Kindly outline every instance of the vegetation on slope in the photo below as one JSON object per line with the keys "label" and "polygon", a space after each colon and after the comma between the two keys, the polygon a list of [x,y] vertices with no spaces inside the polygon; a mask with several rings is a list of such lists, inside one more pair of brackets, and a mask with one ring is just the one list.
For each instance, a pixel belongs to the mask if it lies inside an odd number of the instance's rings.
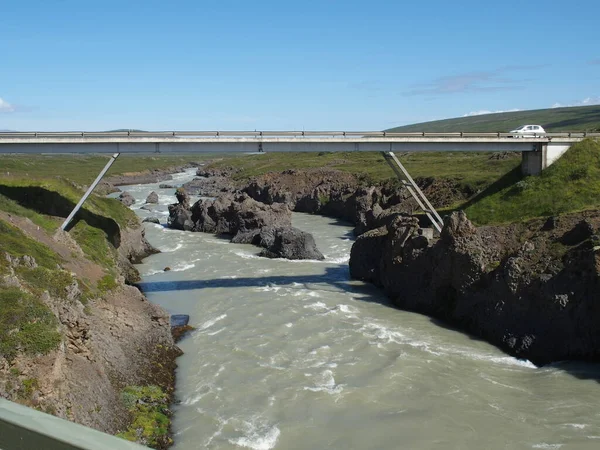
{"label": "vegetation on slope", "polygon": [[600,131],[600,106],[595,106],[569,107],[522,111],[470,116],[420,123],[392,128],[386,131],[396,132],[507,132],[523,124],[535,124],[542,125],[547,132],[572,131]]}
{"label": "vegetation on slope", "polygon": [[0,284],[0,356],[10,360],[20,353],[30,355],[43,354],[57,347],[61,340],[61,335],[58,331],[58,321],[49,308],[40,299],[41,290],[55,291],[65,286],[64,281],[72,282],[71,275],[57,268],[57,264],[61,261],[60,257],[42,244],[29,238],[16,228],[1,220],[0,222],[0,275],[9,274],[8,254],[11,258],[33,257],[39,266],[35,268],[19,267],[19,274],[26,286],[30,287],[31,293],[14,286]]}
{"label": "vegetation on slope", "polygon": [[539,176],[523,177],[517,169],[503,177],[486,190],[461,207],[465,209],[467,216],[477,224],[484,224],[514,222],[536,217],[550,216],[600,207],[600,141],[588,139],[572,146],[562,157]]}
{"label": "vegetation on slope", "polygon": [[118,434],[118,436],[131,441],[156,448],[166,448],[171,442],[169,435],[170,416],[169,405],[169,397],[159,386],[129,386],[124,389],[121,395],[122,400],[132,417],[131,424],[127,430]]}

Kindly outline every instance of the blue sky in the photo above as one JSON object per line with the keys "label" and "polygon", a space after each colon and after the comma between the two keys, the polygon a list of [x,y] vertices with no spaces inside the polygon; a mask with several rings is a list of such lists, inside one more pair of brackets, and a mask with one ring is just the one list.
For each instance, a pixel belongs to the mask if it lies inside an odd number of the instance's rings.
{"label": "blue sky", "polygon": [[600,51],[597,31],[600,1],[580,0],[570,5],[557,1],[502,2],[396,1],[175,1],[54,1],[0,0],[0,129],[29,130],[101,130],[121,128],[196,130],[293,130],[369,130],[484,111],[544,108],[559,104],[600,103]]}

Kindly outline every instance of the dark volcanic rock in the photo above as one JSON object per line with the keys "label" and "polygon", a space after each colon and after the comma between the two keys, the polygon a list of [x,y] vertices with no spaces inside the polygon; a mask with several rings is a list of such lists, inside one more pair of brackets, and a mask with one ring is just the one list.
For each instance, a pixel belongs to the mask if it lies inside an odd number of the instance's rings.
{"label": "dark volcanic rock", "polygon": [[291,212],[285,205],[279,204],[268,205],[254,200],[245,194],[238,195],[226,194],[214,200],[200,200],[192,206],[192,219],[195,224],[195,230],[220,234],[229,234],[234,236],[233,241],[240,243],[250,243],[263,227],[291,227]]}
{"label": "dark volcanic rock", "polygon": [[186,231],[190,231],[194,228],[194,224],[192,220],[192,214],[189,208],[189,198],[183,189],[179,188],[176,192],[176,196],[178,203],[169,205],[168,208],[169,212],[168,225],[170,228],[182,230]]}
{"label": "dark volcanic rock", "polygon": [[119,195],[118,200],[122,202],[125,206],[130,206],[134,204],[135,200],[133,196],[128,192],[124,192]]}
{"label": "dark volcanic rock", "polygon": [[271,258],[284,258],[292,260],[310,259],[311,260],[323,260],[324,258],[321,252],[317,249],[316,244],[312,235],[296,228],[290,227],[286,228],[266,228],[261,231],[259,245],[266,247],[259,255]]}
{"label": "dark volcanic rock", "polygon": [[216,197],[226,192],[234,192],[234,186],[230,178],[219,176],[213,176],[211,177],[196,178],[193,180],[186,183],[182,186],[189,194],[198,196],[211,197]]}
{"label": "dark volcanic rock", "polygon": [[153,191],[147,197],[145,203],[156,204],[157,204],[159,199],[157,193]]}
{"label": "dark volcanic rock", "polygon": [[565,245],[575,245],[591,237],[594,233],[594,227],[590,222],[586,220],[582,220],[570,230],[565,233],[561,238],[561,243]]}
{"label": "dark volcanic rock", "polygon": [[[566,359],[600,360],[600,256],[591,231],[600,220],[600,213],[592,222],[571,224],[561,217],[568,224],[554,230],[543,230],[541,224],[503,226],[475,228],[461,211],[447,217],[440,239],[432,244],[418,232],[418,223],[415,218],[396,216],[388,226],[362,234],[353,245],[350,262],[351,276],[380,285],[397,306],[441,318],[488,340],[514,354],[540,364]],[[569,242],[573,247],[557,252],[552,242]]]}

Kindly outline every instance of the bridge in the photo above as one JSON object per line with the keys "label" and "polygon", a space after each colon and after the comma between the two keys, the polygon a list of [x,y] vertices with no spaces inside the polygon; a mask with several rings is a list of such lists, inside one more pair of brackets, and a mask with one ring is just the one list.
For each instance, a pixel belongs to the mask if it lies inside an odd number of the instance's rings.
{"label": "bridge", "polygon": [[139,131],[87,132],[0,132],[0,153],[182,153],[197,152],[201,153],[266,152],[376,151],[393,152],[456,152],[460,151],[521,152],[523,156],[522,168],[525,175],[539,174],[556,160],[574,143],[588,137],[600,137],[600,133],[549,133],[524,137],[507,133],[395,133],[376,131],[177,131],[144,132]]}

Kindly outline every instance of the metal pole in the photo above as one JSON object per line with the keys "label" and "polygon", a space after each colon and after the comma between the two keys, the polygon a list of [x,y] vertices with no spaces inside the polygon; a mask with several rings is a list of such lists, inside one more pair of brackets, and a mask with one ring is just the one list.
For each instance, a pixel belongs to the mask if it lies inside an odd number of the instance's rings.
{"label": "metal pole", "polygon": [[97,185],[101,180],[105,174],[116,160],[121,153],[114,153],[106,165],[91,185],[83,196],[70,214],[63,223],[60,228],[64,231],[70,222],[79,210],[89,196]]}
{"label": "metal pole", "polygon": [[441,232],[443,225],[443,220],[434,208],[430,203],[404,167],[392,151],[387,152],[382,152],[386,160],[397,176],[402,182],[412,196],[417,202],[419,206],[430,220],[438,232]]}

